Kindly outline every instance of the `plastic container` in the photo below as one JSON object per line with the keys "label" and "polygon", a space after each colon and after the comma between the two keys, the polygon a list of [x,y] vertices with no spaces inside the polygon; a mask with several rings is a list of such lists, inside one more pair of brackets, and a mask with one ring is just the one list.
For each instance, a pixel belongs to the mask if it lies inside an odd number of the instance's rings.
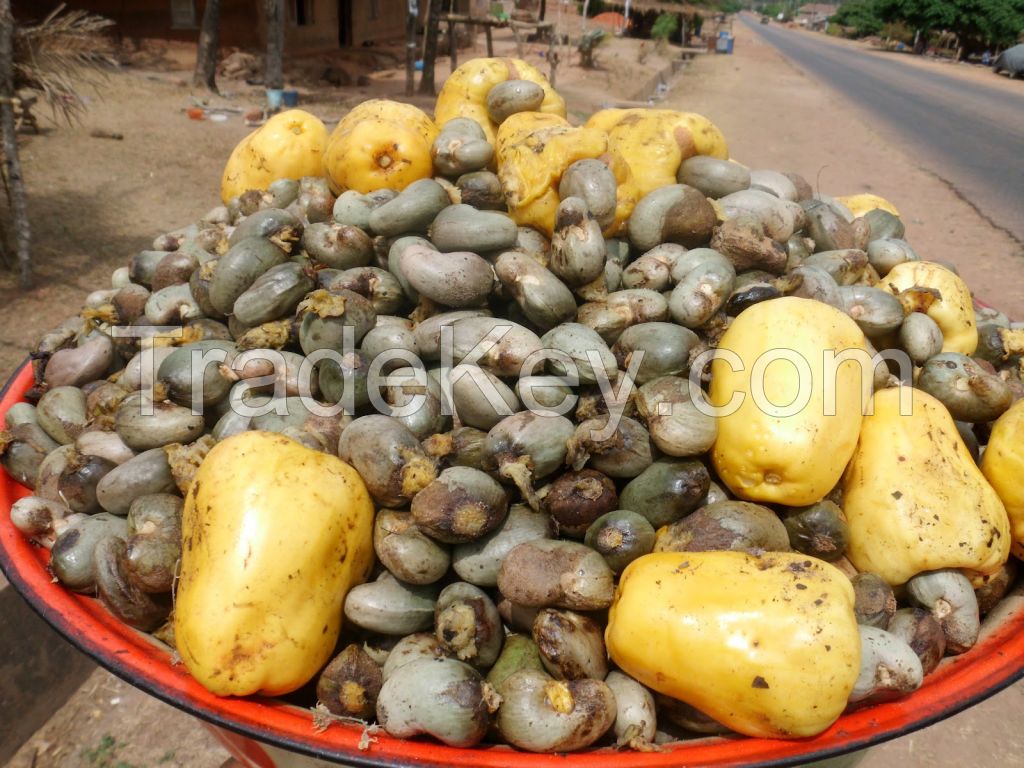
{"label": "plastic container", "polygon": [[[315,729],[310,710],[276,700],[257,697],[219,698],[198,684],[181,664],[173,663],[171,650],[145,634],[130,629],[108,613],[95,599],[71,592],[53,581],[46,569],[49,551],[32,545],[11,524],[8,515],[0,511],[0,567],[12,585],[45,620],[72,643],[119,677],[156,697],[200,718],[247,768],[287,768],[335,763],[358,766],[409,766],[507,768],[581,768],[653,768],[657,766],[796,765],[845,755],[933,724],[998,692],[1024,675],[1024,586],[1019,584],[985,620],[978,644],[966,654],[945,659],[919,690],[906,698],[853,711],[816,738],[799,740],[701,738],[670,746],[665,752],[624,752],[609,748],[568,755],[534,755],[499,746],[457,750],[429,740],[400,740],[378,731],[360,746],[365,731],[359,726],[335,723],[324,730]],[[0,392],[0,418],[30,388],[33,379],[30,367],[24,364]],[[0,472],[0,509],[29,492]]]}
{"label": "plastic container", "polygon": [[282,106],[283,100],[283,95],[284,91],[281,89],[265,89],[267,105],[270,110],[277,110]]}

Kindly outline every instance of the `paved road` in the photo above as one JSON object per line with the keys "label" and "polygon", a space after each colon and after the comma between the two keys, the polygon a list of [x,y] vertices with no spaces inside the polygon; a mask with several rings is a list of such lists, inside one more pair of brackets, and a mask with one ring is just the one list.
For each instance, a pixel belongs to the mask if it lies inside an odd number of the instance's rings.
{"label": "paved road", "polygon": [[761,25],[744,15],[743,21],[806,73],[820,79],[876,118],[883,135],[894,135],[923,166],[947,181],[994,223],[1011,233],[1024,243],[1024,86],[1018,94],[900,63],[896,57],[853,49],[804,32],[772,25]]}

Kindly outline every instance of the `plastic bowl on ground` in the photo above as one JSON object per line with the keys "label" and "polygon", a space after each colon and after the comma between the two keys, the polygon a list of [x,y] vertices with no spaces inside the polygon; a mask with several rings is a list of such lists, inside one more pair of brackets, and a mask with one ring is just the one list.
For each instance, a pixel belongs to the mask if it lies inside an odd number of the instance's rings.
{"label": "plastic bowl on ground", "polygon": [[[195,681],[166,645],[119,622],[94,599],[65,589],[47,572],[48,550],[32,545],[11,523],[8,514],[0,514],[0,568],[11,584],[42,618],[73,644],[125,681],[201,719],[245,767],[266,768],[333,763],[356,766],[407,766],[507,768],[597,768],[651,768],[684,765],[721,766],[729,765],[778,766],[797,765],[851,753],[933,724],[987,698],[1024,676],[1024,586],[1018,585],[986,619],[977,645],[965,654],[945,659],[919,690],[902,699],[857,710],[845,715],[818,737],[802,740],[774,740],[747,738],[701,738],[671,745],[661,752],[625,752],[608,748],[567,755],[536,755],[497,745],[466,749],[451,748],[432,741],[396,739],[381,731],[369,733],[360,725],[332,722],[325,730],[317,726],[310,710],[266,697],[220,698]],[[31,367],[24,364],[0,391],[0,418],[32,385]],[[30,492],[0,471],[0,508],[8,510],[13,501]]]}

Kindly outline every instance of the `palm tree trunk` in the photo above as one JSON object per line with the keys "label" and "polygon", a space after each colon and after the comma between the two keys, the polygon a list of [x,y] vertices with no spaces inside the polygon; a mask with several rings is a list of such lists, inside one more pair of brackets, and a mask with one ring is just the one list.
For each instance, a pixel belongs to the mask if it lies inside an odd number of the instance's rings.
{"label": "palm tree trunk", "polygon": [[15,93],[13,83],[13,45],[14,23],[9,0],[0,0],[0,128],[4,166],[14,234],[20,285],[25,291],[31,287],[30,223],[28,218],[26,194],[18,152],[14,110]]}
{"label": "palm tree trunk", "polygon": [[431,96],[435,95],[435,63],[437,55],[437,47],[442,0],[428,0],[428,11],[424,47],[424,62],[422,75],[419,88],[419,93]]}
{"label": "palm tree trunk", "polygon": [[220,31],[220,18],[221,0],[206,0],[198,44],[196,65],[192,80],[193,86],[206,88],[214,93],[218,92],[215,80]]}
{"label": "palm tree trunk", "polygon": [[265,88],[281,90],[283,86],[284,11],[283,0],[265,0],[267,43],[265,70]]}

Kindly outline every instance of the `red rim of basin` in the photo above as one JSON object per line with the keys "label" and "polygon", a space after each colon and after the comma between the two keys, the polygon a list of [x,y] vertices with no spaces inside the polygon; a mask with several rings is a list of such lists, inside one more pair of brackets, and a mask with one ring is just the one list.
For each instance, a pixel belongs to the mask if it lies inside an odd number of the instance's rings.
{"label": "red rim of basin", "polygon": [[[93,598],[71,592],[53,581],[46,567],[49,552],[28,542],[4,514],[0,516],[0,567],[11,584],[40,616],[69,641],[114,674],[163,701],[222,728],[289,751],[357,766],[492,766],[496,768],[546,768],[550,766],[612,766],[624,768],[689,765],[717,766],[738,765],[783,766],[819,760],[862,749],[931,725],[987,698],[1024,676],[1024,589],[1018,586],[986,620],[980,641],[969,653],[946,659],[917,692],[897,701],[876,705],[846,714],[820,736],[803,740],[774,740],[747,738],[705,738],[670,746],[665,752],[623,752],[608,748],[569,755],[540,755],[520,752],[501,745],[458,750],[427,740],[401,740],[378,732],[366,750],[358,748],[363,729],[357,725],[333,724],[318,733],[308,709],[265,698],[224,698],[213,695],[193,679],[181,664],[174,665],[169,648],[119,622]],[[32,384],[31,366],[24,364],[0,391],[0,416],[21,399]],[[6,508],[29,492],[4,474],[0,478],[0,507]]]}

